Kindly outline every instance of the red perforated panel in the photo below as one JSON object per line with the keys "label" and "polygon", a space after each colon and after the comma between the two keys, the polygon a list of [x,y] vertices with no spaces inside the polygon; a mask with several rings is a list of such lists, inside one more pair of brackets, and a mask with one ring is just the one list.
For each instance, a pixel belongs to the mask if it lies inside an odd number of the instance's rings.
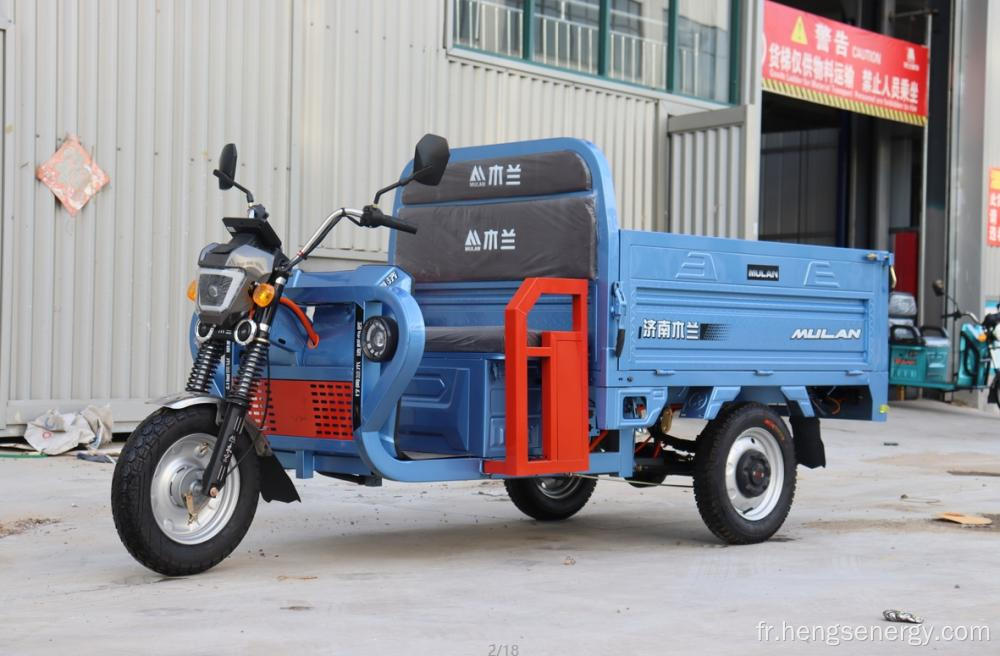
{"label": "red perforated panel", "polygon": [[[352,397],[352,385],[350,381],[283,380],[273,379],[269,381],[261,381],[259,390],[251,405],[250,416],[267,434],[323,439],[353,440]],[[270,399],[266,417],[261,417],[265,404],[265,393],[269,390]]]}

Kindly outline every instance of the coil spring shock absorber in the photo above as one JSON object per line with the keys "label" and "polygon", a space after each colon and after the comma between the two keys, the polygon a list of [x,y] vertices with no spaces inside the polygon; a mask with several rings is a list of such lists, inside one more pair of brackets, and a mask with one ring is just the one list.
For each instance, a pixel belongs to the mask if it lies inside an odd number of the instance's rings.
{"label": "coil spring shock absorber", "polygon": [[229,394],[229,399],[237,399],[248,405],[253,397],[257,384],[264,372],[269,345],[269,340],[264,336],[258,336],[245,350],[241,359],[240,367]]}
{"label": "coil spring shock absorber", "polygon": [[223,341],[218,339],[212,339],[201,344],[190,373],[187,384],[185,389],[189,392],[207,394],[211,393],[214,373],[220,362],[225,352],[225,346]]}

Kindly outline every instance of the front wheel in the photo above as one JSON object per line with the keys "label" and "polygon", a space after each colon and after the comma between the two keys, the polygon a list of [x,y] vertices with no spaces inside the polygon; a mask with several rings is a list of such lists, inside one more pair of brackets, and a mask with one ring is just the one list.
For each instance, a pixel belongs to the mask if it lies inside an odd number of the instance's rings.
{"label": "front wheel", "polygon": [[508,479],[504,481],[508,495],[517,508],[530,517],[543,521],[561,520],[572,516],[584,506],[591,496],[596,485],[596,479],[573,476],[554,476],[546,477]]}
{"label": "front wheel", "polygon": [[231,471],[217,498],[208,498],[201,493],[201,480],[217,439],[216,409],[214,405],[157,410],[140,424],[126,442],[114,471],[111,497],[114,520],[121,541],[136,560],[154,571],[169,576],[190,575],[208,570],[229,555],[244,537],[253,519],[259,498],[260,478],[258,459],[254,453],[244,457],[253,447],[245,435],[238,440],[233,459],[240,464]]}
{"label": "front wheel", "polygon": [[708,528],[719,538],[731,544],[751,544],[767,540],[781,527],[791,507],[795,491],[796,461],[792,439],[782,418],[766,406],[756,403],[746,403],[728,408],[709,424],[698,439],[694,467],[694,491],[698,510]]}

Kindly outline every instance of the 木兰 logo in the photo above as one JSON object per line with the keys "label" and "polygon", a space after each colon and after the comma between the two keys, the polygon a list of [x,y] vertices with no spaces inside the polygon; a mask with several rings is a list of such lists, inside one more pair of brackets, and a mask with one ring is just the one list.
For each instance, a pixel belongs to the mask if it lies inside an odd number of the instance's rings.
{"label": "\u6728\u5170 logo", "polygon": [[516,250],[516,231],[512,228],[490,228],[480,232],[474,229],[468,231],[464,244],[464,250],[468,252],[491,251],[502,250],[500,251]]}
{"label": "\u6728\u5170 logo", "polygon": [[521,165],[517,164],[494,164],[485,169],[480,165],[474,165],[470,173],[469,186],[473,188],[508,186],[519,186],[521,182],[521,176],[522,172]]}

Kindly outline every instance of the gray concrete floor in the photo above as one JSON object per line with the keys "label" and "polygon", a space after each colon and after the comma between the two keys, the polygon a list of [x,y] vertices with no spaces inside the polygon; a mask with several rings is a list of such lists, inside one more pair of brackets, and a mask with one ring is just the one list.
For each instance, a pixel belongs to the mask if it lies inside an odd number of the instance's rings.
{"label": "gray concrete floor", "polygon": [[[29,519],[55,520],[0,539],[0,654],[66,653],[269,654],[466,654],[488,656],[532,656],[537,654],[704,653],[801,653],[837,641],[845,627],[886,627],[881,610],[898,607],[925,616],[927,631],[950,626],[989,625],[991,643],[931,640],[923,650],[939,653],[997,653],[1000,648],[1000,528],[964,528],[931,521],[939,511],[1000,514],[997,476],[949,474],[949,470],[1000,473],[1000,417],[934,402],[894,404],[887,424],[823,421],[829,468],[799,471],[799,488],[789,520],[772,542],[748,547],[724,547],[702,526],[690,489],[637,490],[617,482],[601,482],[592,501],[576,518],[554,525],[524,519],[496,482],[422,485],[389,483],[376,490],[322,478],[298,482],[304,504],[261,504],[252,528],[237,552],[212,571],[196,577],[167,580],[137,565],[118,542],[108,505],[112,467],[65,457],[35,460],[0,459],[0,524]],[[914,649],[905,639],[840,643],[835,653],[904,653]],[[774,641],[777,632],[808,631],[821,642]],[[775,626],[771,641],[760,641],[761,621]]]}

